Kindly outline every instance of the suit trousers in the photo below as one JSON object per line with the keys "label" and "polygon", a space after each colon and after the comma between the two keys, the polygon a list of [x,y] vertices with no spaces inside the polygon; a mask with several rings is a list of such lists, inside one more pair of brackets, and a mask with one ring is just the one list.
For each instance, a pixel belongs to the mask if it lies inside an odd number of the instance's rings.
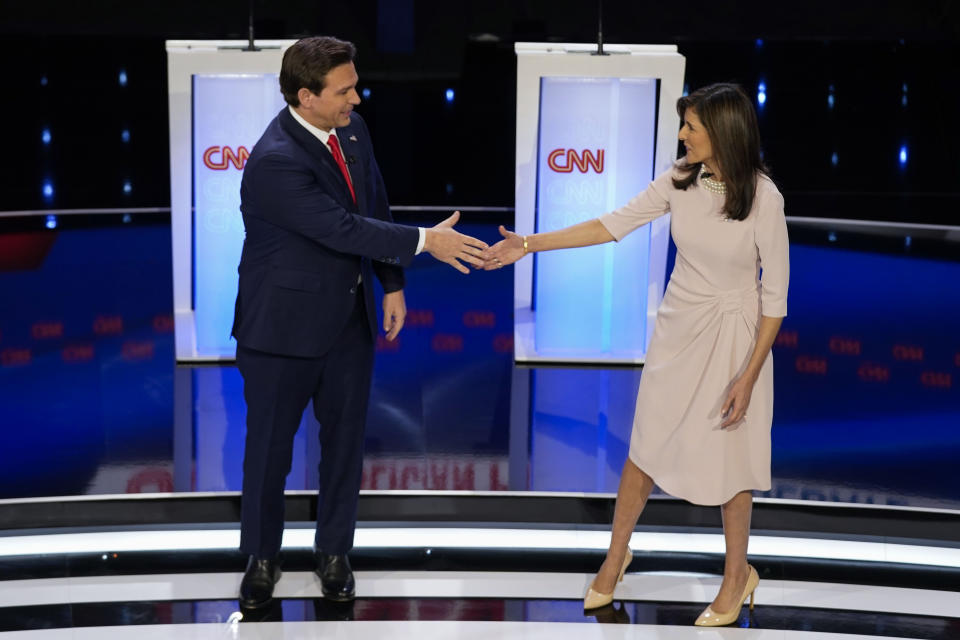
{"label": "suit trousers", "polygon": [[237,364],[244,381],[244,395],[247,406],[247,429],[243,467],[240,550],[245,553],[271,559],[279,553],[284,525],[284,485],[291,467],[294,437],[308,403],[312,398],[315,416],[320,424],[319,489],[315,546],[326,553],[343,554],[352,549],[361,480],[364,435],[373,365],[374,346],[365,308],[363,284],[356,288],[354,307],[350,319],[329,351],[319,358],[299,358],[266,353],[238,346]]}

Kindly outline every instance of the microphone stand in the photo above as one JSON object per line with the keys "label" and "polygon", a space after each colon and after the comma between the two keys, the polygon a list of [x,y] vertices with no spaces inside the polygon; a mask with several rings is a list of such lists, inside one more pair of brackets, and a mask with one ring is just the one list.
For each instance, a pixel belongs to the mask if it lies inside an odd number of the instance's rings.
{"label": "microphone stand", "polygon": [[254,35],[254,0],[249,0],[248,7],[248,46],[242,49],[244,51],[260,51],[260,48],[255,46]]}
{"label": "microphone stand", "polygon": [[603,0],[598,0],[598,28],[597,51],[591,54],[592,55],[606,56],[608,53],[604,52],[603,45],[602,25],[603,5]]}

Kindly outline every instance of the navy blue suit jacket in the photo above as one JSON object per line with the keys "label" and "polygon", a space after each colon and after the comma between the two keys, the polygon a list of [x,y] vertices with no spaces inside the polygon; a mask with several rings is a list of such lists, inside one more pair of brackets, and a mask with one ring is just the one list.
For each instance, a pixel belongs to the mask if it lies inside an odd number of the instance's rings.
{"label": "navy blue suit jacket", "polygon": [[330,348],[349,318],[355,302],[358,276],[362,274],[367,312],[373,337],[377,330],[377,314],[373,304],[372,281],[374,273],[388,293],[404,287],[403,267],[413,260],[420,234],[415,227],[393,224],[383,180],[375,160],[367,126],[357,114],[352,114],[350,125],[336,130],[353,182],[357,200],[354,204],[348,187],[329,150],[284,108],[271,122],[251,152],[244,169],[241,186],[241,209],[246,232],[239,269],[239,286],[232,334],[241,346],[275,354],[302,357],[320,357]]}

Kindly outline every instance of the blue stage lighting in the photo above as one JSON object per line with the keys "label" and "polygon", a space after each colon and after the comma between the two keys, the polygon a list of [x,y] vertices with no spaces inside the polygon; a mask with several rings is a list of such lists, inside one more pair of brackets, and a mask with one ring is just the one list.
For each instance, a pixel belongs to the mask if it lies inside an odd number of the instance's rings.
{"label": "blue stage lighting", "polygon": [[364,88],[362,91],[362,97],[365,99],[369,99],[371,94],[371,90],[368,88]]}
{"label": "blue stage lighting", "polygon": [[689,93],[689,86],[686,82],[683,86],[682,96],[687,96]]}
{"label": "blue stage lighting", "polygon": [[758,85],[757,102],[760,107],[764,107],[767,98],[766,93],[766,86],[764,81],[761,81]]}
{"label": "blue stage lighting", "polygon": [[51,141],[51,133],[49,128],[43,128],[41,135],[41,139],[44,145],[49,145]]}
{"label": "blue stage lighting", "polygon": [[451,88],[452,89],[447,89],[445,93],[446,100],[449,104],[453,102],[455,97],[455,93],[453,89]]}
{"label": "blue stage lighting", "polygon": [[757,38],[755,42],[756,47],[758,48],[762,48],[764,44],[764,40],[761,38]]}
{"label": "blue stage lighting", "polygon": [[125,70],[121,69],[119,73],[118,79],[120,87],[126,87],[128,82],[128,78],[127,74]]}
{"label": "blue stage lighting", "polygon": [[40,79],[40,85],[45,88],[48,84],[48,79],[46,75],[42,75]]}
{"label": "blue stage lighting", "polygon": [[901,167],[905,167],[907,163],[908,157],[908,150],[906,144],[901,146],[899,153],[899,162]]}
{"label": "blue stage lighting", "polygon": [[831,162],[832,166],[836,167],[838,164],[838,152],[834,151],[831,156]]}
{"label": "blue stage lighting", "polygon": [[832,231],[831,230],[828,234],[828,241],[831,242],[836,242],[837,238],[836,232]]}
{"label": "blue stage lighting", "polygon": [[907,235],[904,240],[905,244],[905,248],[910,248],[911,244],[912,244],[912,240],[911,236]]}
{"label": "blue stage lighting", "polygon": [[132,191],[132,186],[131,181],[127,180],[125,181],[124,181],[122,189],[123,189],[123,193],[129,195]]}
{"label": "blue stage lighting", "polygon": [[55,229],[57,226],[57,217],[54,215],[47,215],[45,222],[45,227],[48,229]]}
{"label": "blue stage lighting", "polygon": [[50,200],[54,197],[54,187],[51,180],[44,180],[42,187],[42,193],[45,199]]}
{"label": "blue stage lighting", "polygon": [[130,223],[132,219],[131,215],[128,213],[124,214],[123,213],[122,222],[125,224]]}
{"label": "blue stage lighting", "polygon": [[123,129],[121,132],[121,138],[122,142],[127,143],[129,143],[130,139],[130,131],[127,129]]}

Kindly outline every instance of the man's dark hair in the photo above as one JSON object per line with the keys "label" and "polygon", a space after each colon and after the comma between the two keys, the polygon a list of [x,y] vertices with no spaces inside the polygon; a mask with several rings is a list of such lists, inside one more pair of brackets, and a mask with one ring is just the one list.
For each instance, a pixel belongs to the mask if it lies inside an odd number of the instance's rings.
{"label": "man's dark hair", "polygon": [[326,36],[316,36],[301,39],[286,50],[283,56],[279,80],[280,88],[286,103],[295,107],[300,105],[297,94],[300,88],[305,88],[318,95],[324,87],[324,79],[328,72],[335,67],[355,61],[356,49],[353,43]]}

